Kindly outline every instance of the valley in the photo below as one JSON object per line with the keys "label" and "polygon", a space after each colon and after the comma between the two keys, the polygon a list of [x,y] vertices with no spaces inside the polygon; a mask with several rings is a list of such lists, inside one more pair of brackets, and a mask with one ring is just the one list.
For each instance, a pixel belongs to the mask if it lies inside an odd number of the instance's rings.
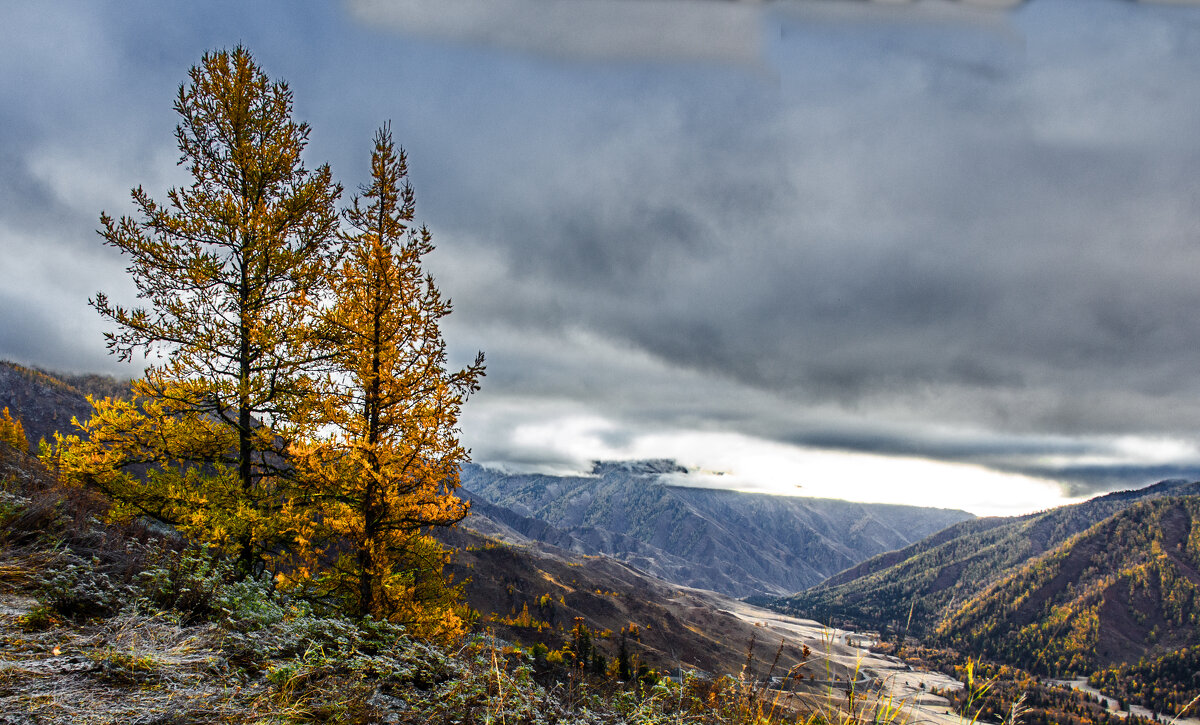
{"label": "valley", "polygon": [[827,578],[870,557],[907,546],[956,523],[975,518],[964,511],[746,493],[684,486],[687,471],[668,459],[655,461],[596,462],[588,475],[560,476],[506,473],[473,464],[464,467],[461,480],[465,495],[477,504],[472,517],[488,518],[497,535],[537,540],[584,555],[603,555],[617,558],[659,578],[738,597],[787,594],[816,585]]}
{"label": "valley", "polygon": [[[1119,716],[1125,712],[1120,709],[1117,702],[1111,695],[1107,695],[1101,691],[1089,686],[1086,677],[1068,680],[1050,680],[1051,684],[1067,688],[1084,693],[1101,700],[1107,704],[1109,712]],[[1200,718],[1190,717],[1175,717],[1169,713],[1155,712],[1138,704],[1129,704],[1127,712],[1149,720],[1166,721],[1181,725],[1200,725]]]}

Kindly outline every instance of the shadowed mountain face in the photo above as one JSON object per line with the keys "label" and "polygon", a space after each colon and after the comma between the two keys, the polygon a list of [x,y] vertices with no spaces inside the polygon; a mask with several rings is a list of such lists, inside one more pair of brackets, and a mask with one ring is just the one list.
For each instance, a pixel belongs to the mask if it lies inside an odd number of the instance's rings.
{"label": "shadowed mountain face", "polygon": [[1081,675],[1101,666],[1150,658],[1200,644],[1197,609],[1200,604],[1200,496],[1151,499],[1121,511],[1044,555],[1012,571],[953,611],[937,626],[937,639],[962,651],[1015,664],[1036,672],[1055,675]]}
{"label": "shadowed mountain face", "polygon": [[469,525],[478,517],[491,520],[494,534],[514,533],[579,553],[611,555],[659,578],[740,597],[755,594],[782,594],[812,585],[871,556],[898,548],[972,516],[966,512],[949,510],[755,494],[667,485],[660,481],[661,474],[682,472],[671,462],[651,461],[636,463],[598,463],[590,476],[564,477],[531,474],[511,475],[469,464],[463,471],[462,484],[476,504]]}
{"label": "shadowed mountain face", "polygon": [[1165,481],[1143,489],[1115,493],[1078,504],[1020,517],[979,519],[962,522],[906,548],[874,557],[825,581],[818,586],[789,597],[775,599],[759,598],[754,601],[791,613],[828,620],[849,621],[866,628],[907,627],[915,634],[930,633],[937,622],[994,582],[1104,520],[1140,502],[1166,497],[1200,493],[1200,483]]}
{"label": "shadowed mountain face", "polygon": [[90,416],[92,409],[83,392],[62,380],[39,371],[0,360],[0,409],[7,407],[13,416],[21,421],[32,450],[36,450],[38,441],[42,438],[51,439],[56,431],[66,434],[74,432],[71,422],[73,416],[85,421]]}

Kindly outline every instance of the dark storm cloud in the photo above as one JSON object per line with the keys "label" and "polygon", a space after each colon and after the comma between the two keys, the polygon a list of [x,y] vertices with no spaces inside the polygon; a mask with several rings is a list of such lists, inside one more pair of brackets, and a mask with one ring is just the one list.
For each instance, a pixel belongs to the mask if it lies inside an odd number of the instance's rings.
{"label": "dark storm cloud", "polygon": [[[962,148],[958,158],[938,169],[940,180],[911,180],[900,172],[834,193],[863,199],[865,220],[831,219],[827,229],[814,225],[797,182],[791,200],[776,192],[750,212],[724,203],[723,189],[749,167],[770,176],[774,159],[749,154],[721,165],[718,155],[696,151],[707,163],[703,174],[681,163],[649,174],[634,168],[613,186],[593,188],[580,200],[551,193],[552,212],[538,204],[501,236],[508,241],[509,267],[536,304],[521,308],[520,293],[495,313],[526,315],[532,326],[567,317],[651,350],[673,363],[725,374],[746,382],[844,402],[914,386],[939,385],[988,390],[1041,386],[1087,388],[1094,373],[1105,383],[1116,370],[1135,373],[1125,384],[1153,389],[1163,381],[1162,358],[1177,358],[1198,335],[1192,315],[1197,296],[1191,287],[1161,284],[1188,254],[1186,229],[1194,220],[1185,208],[1168,228],[1147,213],[1191,183],[1184,167],[1130,189],[1138,170],[1120,163],[1082,170],[1066,155],[1001,139],[1004,143]],[[980,182],[972,169],[1016,166],[1005,182]],[[676,179],[670,198],[659,200],[664,178]],[[1163,249],[1150,262],[1142,258],[1153,245]],[[846,160],[845,164],[869,167],[870,158]],[[958,221],[962,207],[971,207],[971,218]],[[881,209],[876,222],[869,218],[871,206]],[[542,305],[549,289],[555,305]]]}
{"label": "dark storm cloud", "polygon": [[[1077,493],[1195,468],[1134,464],[1101,476],[1099,467],[1047,466],[1029,462],[1045,455],[1079,456],[1107,451],[1088,436],[1143,435],[1189,438],[1200,424],[1200,391],[1191,359],[1200,340],[1200,292],[1188,270],[1197,268],[1198,186],[1193,172],[1200,153],[1191,127],[1200,98],[1195,85],[1175,82],[1197,71],[1196,32],[1172,25],[1175,18],[1107,6],[1082,40],[1045,31],[1031,6],[1027,22],[999,34],[980,29],[984,43],[962,52],[950,41],[934,55],[893,27],[887,51],[855,54],[857,29],[838,38],[794,37],[798,57],[839,50],[836,86],[787,70],[782,84],[797,86],[798,100],[725,104],[722,97],[660,99],[610,133],[617,140],[573,156],[571,183],[556,177],[537,194],[503,209],[502,246],[517,293],[471,310],[537,329],[576,325],[650,353],[674,369],[694,370],[779,395],[791,407],[825,404],[986,429],[976,446],[897,432],[883,442],[859,424],[842,436],[819,432],[792,438],[760,422],[773,416],[760,409],[737,429],[800,444],[982,463],[996,468],[1056,477]],[[665,419],[680,412],[674,399],[662,396]],[[1048,3],[1047,16],[1063,15],[1065,6]],[[1102,55],[1086,44],[1108,42]]]}
{"label": "dark storm cloud", "polygon": [[[457,310],[446,326],[456,360],[484,348],[491,364],[480,407],[512,401],[513,410],[599,412],[617,425],[596,435],[614,449],[634,435],[660,429],[728,430],[793,445],[965,462],[1045,476],[1088,492],[1189,468],[1190,462],[1140,459],[1112,441],[1131,436],[1189,442],[1200,427],[1200,380],[1193,361],[1200,342],[1200,243],[1200,136],[1200,26],[1195,9],[1040,0],[1000,14],[934,2],[858,15],[861,3],[751,6],[708,2],[579,3],[586,17],[565,12],[573,3],[356,2],[341,7],[223,4],[221,13],[143,5],[61,5],[48,15],[8,8],[6,27],[19,28],[0,74],[0,250],[24,269],[0,275],[6,313],[0,355],[56,368],[103,360],[97,322],[84,301],[98,289],[128,293],[120,258],[96,246],[97,213],[128,211],[127,188],[142,183],[157,197],[180,179],[171,140],[173,91],[204,50],[246,42],[271,74],[291,82],[299,116],[313,123],[310,164],[329,160],[348,189],[364,180],[371,130],[389,118],[408,152],[421,215],[440,244],[430,264]],[[511,448],[508,417],[469,444],[497,460],[565,464],[574,458],[548,445]]]}

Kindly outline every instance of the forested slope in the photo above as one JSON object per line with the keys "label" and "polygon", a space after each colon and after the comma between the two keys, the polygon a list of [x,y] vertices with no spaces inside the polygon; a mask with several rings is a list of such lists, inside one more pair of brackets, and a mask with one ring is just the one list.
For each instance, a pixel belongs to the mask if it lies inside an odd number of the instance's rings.
{"label": "forested slope", "polygon": [[817,618],[823,621],[848,621],[865,628],[899,628],[909,624],[911,633],[928,633],[949,610],[979,593],[988,584],[1109,517],[1141,501],[1164,497],[1200,493],[1200,483],[1165,481],[1143,489],[1114,493],[1078,504],[1020,517],[978,519],[961,523],[896,552],[885,553],[837,575],[817,586],[789,597],[774,599],[758,598],[754,601],[797,615]]}
{"label": "forested slope", "polygon": [[937,627],[937,639],[959,650],[1014,664],[1038,673],[1055,675],[1086,674],[1101,666],[1159,656],[1200,643],[1200,497],[1190,496],[1150,500],[1114,515],[998,581],[952,611]]}

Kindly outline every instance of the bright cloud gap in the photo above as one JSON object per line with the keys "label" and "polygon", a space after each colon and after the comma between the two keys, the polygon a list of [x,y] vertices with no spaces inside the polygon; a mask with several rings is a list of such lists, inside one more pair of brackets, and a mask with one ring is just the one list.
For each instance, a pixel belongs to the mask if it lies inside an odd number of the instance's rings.
{"label": "bright cloud gap", "polygon": [[537,422],[516,422],[505,445],[476,455],[477,462],[516,472],[537,472],[556,475],[587,475],[595,461],[671,459],[689,471],[685,474],[666,474],[662,480],[671,485],[731,489],[747,492],[963,509],[980,516],[1019,515],[1087,499],[1054,474],[1055,470],[1102,465],[1121,467],[1173,465],[1183,467],[1200,464],[1194,448],[1173,442],[1123,438],[1112,445],[1125,454],[1097,458],[1091,455],[1061,456],[1025,461],[1009,460],[1004,467],[910,456],[803,447],[730,432],[675,430],[628,432],[629,426],[592,414],[551,415]]}

